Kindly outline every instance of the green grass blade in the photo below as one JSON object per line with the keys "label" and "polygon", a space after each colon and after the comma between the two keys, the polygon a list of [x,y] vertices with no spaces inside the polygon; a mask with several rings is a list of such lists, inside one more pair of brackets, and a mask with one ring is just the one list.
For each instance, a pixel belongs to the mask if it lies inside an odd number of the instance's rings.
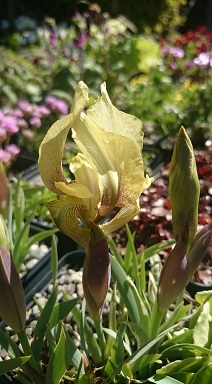
{"label": "green grass blade", "polygon": [[[86,321],[85,321],[84,325],[84,329],[81,330],[84,332],[84,336],[87,344],[88,345],[88,349],[91,356],[95,363],[100,361],[101,359],[101,353],[100,348],[99,346],[92,330]],[[80,329],[81,323],[81,315],[82,317],[81,310],[76,305],[72,310],[72,315],[79,329]],[[63,296],[65,300],[69,300],[70,298],[71,297],[64,292]]]}
{"label": "green grass blade", "polygon": [[26,246],[25,246],[27,242],[29,237],[30,227],[30,223],[31,219],[28,219],[24,225],[19,235],[16,239],[14,243],[14,248],[12,254],[13,260],[17,269],[19,270],[20,266],[23,261],[24,257],[25,257],[27,252],[25,250]]}
{"label": "green grass blade", "polygon": [[51,264],[53,285],[55,286],[56,284],[58,268],[58,259],[57,244],[56,237],[53,233],[52,237],[51,246]]}
{"label": "green grass blade", "polygon": [[43,340],[45,335],[47,324],[48,322],[54,307],[57,297],[57,291],[58,293],[57,287],[54,287],[54,288],[44,308],[43,308],[34,330],[34,339],[31,346],[32,348],[33,354],[37,362],[40,361],[40,355],[42,350]]}
{"label": "green grass blade", "polygon": [[47,368],[45,383],[46,384],[60,384],[61,380],[63,376],[66,372],[69,364],[69,349],[65,332],[62,326],[59,340],[53,352],[50,357]]}
{"label": "green grass blade", "polygon": [[72,310],[76,305],[78,301],[78,299],[77,298],[69,300],[60,302],[60,303],[55,304],[49,319],[49,328],[51,329],[57,325],[59,321],[63,320]]}
{"label": "green grass blade", "polygon": [[15,369],[20,367],[30,359],[30,356],[24,356],[22,357],[17,357],[10,359],[2,361],[0,361],[0,376],[5,374],[5,373],[13,371]]}
{"label": "green grass blade", "polygon": [[156,244],[155,244],[152,246],[147,248],[139,254],[138,255],[139,258],[142,253],[144,254],[145,261],[149,260],[151,257],[158,253],[171,247],[175,244],[175,240],[167,240],[160,243]]}
{"label": "green grass blade", "polygon": [[117,283],[118,290],[123,301],[128,311],[129,315],[131,321],[137,324],[142,323],[146,329],[148,326],[149,318],[147,310],[139,295],[135,286],[133,282],[129,277],[121,266],[113,256],[110,257],[111,263],[111,268],[113,281]]}
{"label": "green grass blade", "polygon": [[29,250],[31,246],[42,241],[51,236],[57,232],[58,232],[58,229],[56,228],[48,230],[47,230],[37,233],[29,238],[28,242],[26,243],[24,248],[23,251],[25,255],[26,255]]}
{"label": "green grass blade", "polygon": [[[111,298],[110,304],[110,308],[108,321],[108,325],[109,329],[114,331],[115,332],[117,328],[116,313],[116,298],[117,294],[116,289],[116,285],[114,285],[114,287]],[[108,336],[104,353],[104,357],[107,358],[110,354],[112,348],[114,344],[114,338],[109,335]]]}
{"label": "green grass blade", "polygon": [[148,380],[150,383],[159,384],[157,383],[164,384],[183,384],[182,382],[173,378],[169,376],[155,375],[155,376],[148,379]]}
{"label": "green grass blade", "polygon": [[107,240],[109,247],[110,250],[112,255],[113,255],[120,264],[121,265],[123,266],[124,262],[123,258],[120,254],[117,249],[117,245],[116,244],[112,238],[108,236],[107,239]]}

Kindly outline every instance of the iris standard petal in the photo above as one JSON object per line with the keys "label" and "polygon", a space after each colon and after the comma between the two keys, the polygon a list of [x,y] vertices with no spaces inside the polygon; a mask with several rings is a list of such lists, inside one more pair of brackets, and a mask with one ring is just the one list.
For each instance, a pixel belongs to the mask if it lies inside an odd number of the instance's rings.
{"label": "iris standard petal", "polygon": [[102,127],[106,132],[110,132],[118,134],[129,138],[134,140],[137,144],[140,150],[142,149],[143,141],[142,123],[139,119],[134,116],[118,110],[112,103],[107,92],[106,87],[106,83],[101,84],[101,97],[88,109],[87,113],[88,117],[92,119],[98,125]]}
{"label": "iris standard petal", "polygon": [[77,120],[73,130],[73,138],[83,153],[96,167],[100,180],[100,192],[101,206],[99,210],[100,215],[105,216],[115,206],[136,205],[136,201],[147,184],[151,183],[152,179],[146,179],[144,175],[144,168],[141,153],[135,141],[129,138],[110,132],[105,131],[102,127],[98,125],[85,114],[81,114],[81,118]]}
{"label": "iris standard petal", "polygon": [[88,102],[88,89],[86,85],[81,81],[78,85],[74,97],[71,112],[69,115],[63,117],[59,120],[54,123],[48,131],[43,140],[40,146],[39,153],[39,158],[38,162],[40,174],[43,181],[47,188],[58,195],[63,193],[55,187],[55,181],[59,181],[66,182],[61,165],[62,161],[64,147],[67,136],[70,129]]}
{"label": "iris standard petal", "polygon": [[93,196],[93,195],[87,187],[87,186],[74,181],[68,184],[67,184],[63,182],[55,182],[56,187],[64,194],[66,194],[70,196],[74,196],[80,198],[89,198]]}
{"label": "iris standard petal", "polygon": [[89,245],[90,239],[90,230],[85,228],[80,225],[78,218],[80,218],[84,224],[89,221],[89,218],[87,208],[81,203],[81,199],[71,196],[59,196],[57,199],[48,203],[48,208],[55,223],[58,228],[68,236],[72,238],[72,239],[86,249]]}
{"label": "iris standard petal", "polygon": [[82,153],[78,153],[72,160],[70,167],[71,172],[75,175],[75,179],[77,183],[84,184],[92,194],[91,196],[83,195],[85,196],[78,196],[83,198],[83,202],[87,207],[90,213],[91,220],[94,220],[97,214],[97,208],[99,204],[100,200],[99,177],[95,166],[90,164],[85,156]]}

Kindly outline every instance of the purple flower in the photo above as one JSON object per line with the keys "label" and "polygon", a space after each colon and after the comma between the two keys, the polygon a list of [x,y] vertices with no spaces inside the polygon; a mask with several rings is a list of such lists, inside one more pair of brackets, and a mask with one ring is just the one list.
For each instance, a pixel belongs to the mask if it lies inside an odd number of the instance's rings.
{"label": "purple flower", "polygon": [[17,119],[12,116],[4,116],[4,118],[2,122],[2,127],[9,133],[14,134],[18,132],[19,130],[18,124],[17,123]]}
{"label": "purple flower", "polygon": [[57,37],[54,33],[50,33],[50,39],[49,37],[50,45],[55,46],[57,42]]}
{"label": "purple flower", "polygon": [[15,144],[9,144],[9,145],[5,147],[5,150],[13,156],[17,156],[20,152],[20,148]]}
{"label": "purple flower", "polygon": [[62,115],[66,115],[68,112],[68,107],[67,103],[52,96],[48,96],[45,98],[45,102],[48,108],[50,108],[52,111],[60,113]]}
{"label": "purple flower", "polygon": [[18,119],[18,125],[20,129],[27,128],[28,126],[28,124],[26,120],[24,119]]}
{"label": "purple flower", "polygon": [[162,54],[165,56],[167,56],[168,55],[170,51],[168,46],[163,46],[161,49]]}
{"label": "purple flower", "polygon": [[74,45],[79,48],[83,48],[84,45],[86,41],[90,39],[90,35],[86,32],[87,33],[80,33],[78,38],[76,39],[74,39]]}
{"label": "purple flower", "polygon": [[20,109],[24,112],[25,115],[33,115],[34,107],[35,106],[31,104],[27,101],[26,101],[22,100],[24,101],[19,101],[18,105]]}
{"label": "purple flower", "polygon": [[7,133],[5,129],[0,126],[0,140],[1,142],[3,138],[3,142],[6,138],[7,136]]}
{"label": "purple flower", "polygon": [[202,67],[207,67],[212,66],[212,57],[210,53],[208,52],[203,52],[199,54],[194,60],[194,64],[199,66]]}
{"label": "purple flower", "polygon": [[3,149],[0,148],[0,161],[4,162],[2,163],[6,163],[9,162],[11,159],[11,154]]}
{"label": "purple flower", "polygon": [[184,52],[182,48],[176,47],[171,47],[170,49],[170,53],[171,53],[173,57],[178,58],[183,58],[184,56]]}
{"label": "purple flower", "polygon": [[38,117],[32,117],[29,121],[30,125],[36,128],[40,128],[41,124],[41,119]]}
{"label": "purple flower", "polygon": [[24,110],[28,108],[30,104],[28,101],[22,100],[20,101],[19,101],[18,105],[20,109]]}
{"label": "purple flower", "polygon": [[28,129],[23,129],[22,132],[23,136],[28,139],[29,139],[29,140],[34,138],[34,132],[32,130]]}
{"label": "purple flower", "polygon": [[194,62],[190,60],[187,60],[185,63],[185,67],[188,69],[190,69],[194,67]]}
{"label": "purple flower", "polygon": [[43,105],[42,105],[38,107],[39,117],[46,117],[50,115],[50,109]]}
{"label": "purple flower", "polygon": [[13,109],[12,113],[13,111],[13,116],[18,118],[22,118],[23,116],[23,111],[17,108]]}
{"label": "purple flower", "polygon": [[176,70],[177,68],[177,64],[174,62],[170,62],[168,63],[169,67],[173,70]]}

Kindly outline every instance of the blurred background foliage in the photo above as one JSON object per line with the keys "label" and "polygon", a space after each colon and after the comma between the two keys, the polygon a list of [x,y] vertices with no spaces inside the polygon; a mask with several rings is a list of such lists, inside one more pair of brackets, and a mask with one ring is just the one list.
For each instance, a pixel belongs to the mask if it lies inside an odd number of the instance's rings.
{"label": "blurred background foliage", "polygon": [[[103,12],[107,12],[113,17],[120,15],[124,15],[135,24],[139,32],[147,32],[170,33],[177,27],[183,26],[186,28],[194,28],[200,25],[205,25],[210,29],[212,26],[212,4],[211,0],[125,0],[115,0],[111,1],[105,0],[97,0],[96,3],[99,4]],[[27,0],[1,0],[0,5],[0,10],[1,18],[9,20],[11,22],[20,15],[26,15],[34,19],[38,22],[42,21],[44,16],[52,17],[58,22],[70,22],[73,16],[76,11],[83,12],[87,9],[89,1],[83,0],[35,0],[31,2]]]}
{"label": "blurred background foliage", "polygon": [[[107,89],[113,103],[120,109],[136,116],[142,120],[146,140],[151,137],[152,141],[165,135],[170,138],[175,137],[181,125],[186,127],[195,146],[202,146],[211,135],[212,119],[211,111],[212,103],[212,32],[210,26],[210,19],[212,0],[177,0],[139,1],[135,0],[125,1],[99,1],[95,2],[62,0],[58,1],[49,1],[1,0],[0,5],[0,75],[0,159],[9,165],[15,159],[21,148],[37,154],[39,145],[49,126],[69,110],[77,83],[81,79],[89,86],[91,103],[98,96],[101,82],[106,81]],[[13,147],[9,144],[17,144],[20,148]]]}

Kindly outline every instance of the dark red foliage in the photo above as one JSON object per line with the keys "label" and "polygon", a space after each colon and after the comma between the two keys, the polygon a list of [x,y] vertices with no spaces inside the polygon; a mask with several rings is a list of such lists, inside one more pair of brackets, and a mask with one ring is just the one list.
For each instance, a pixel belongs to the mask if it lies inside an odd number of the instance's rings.
{"label": "dark red foliage", "polygon": [[[172,229],[172,218],[171,205],[168,193],[168,185],[169,163],[163,170],[158,178],[155,179],[150,188],[143,193],[140,198],[140,213],[128,224],[133,234],[135,231],[135,246],[138,251],[145,248],[162,241],[173,238]],[[199,205],[199,225],[202,226],[212,222],[212,145],[204,150],[199,151],[195,151],[196,160],[201,189]],[[117,233],[113,235],[113,237],[119,248],[125,248],[127,242],[127,238],[125,229],[123,226]]]}

